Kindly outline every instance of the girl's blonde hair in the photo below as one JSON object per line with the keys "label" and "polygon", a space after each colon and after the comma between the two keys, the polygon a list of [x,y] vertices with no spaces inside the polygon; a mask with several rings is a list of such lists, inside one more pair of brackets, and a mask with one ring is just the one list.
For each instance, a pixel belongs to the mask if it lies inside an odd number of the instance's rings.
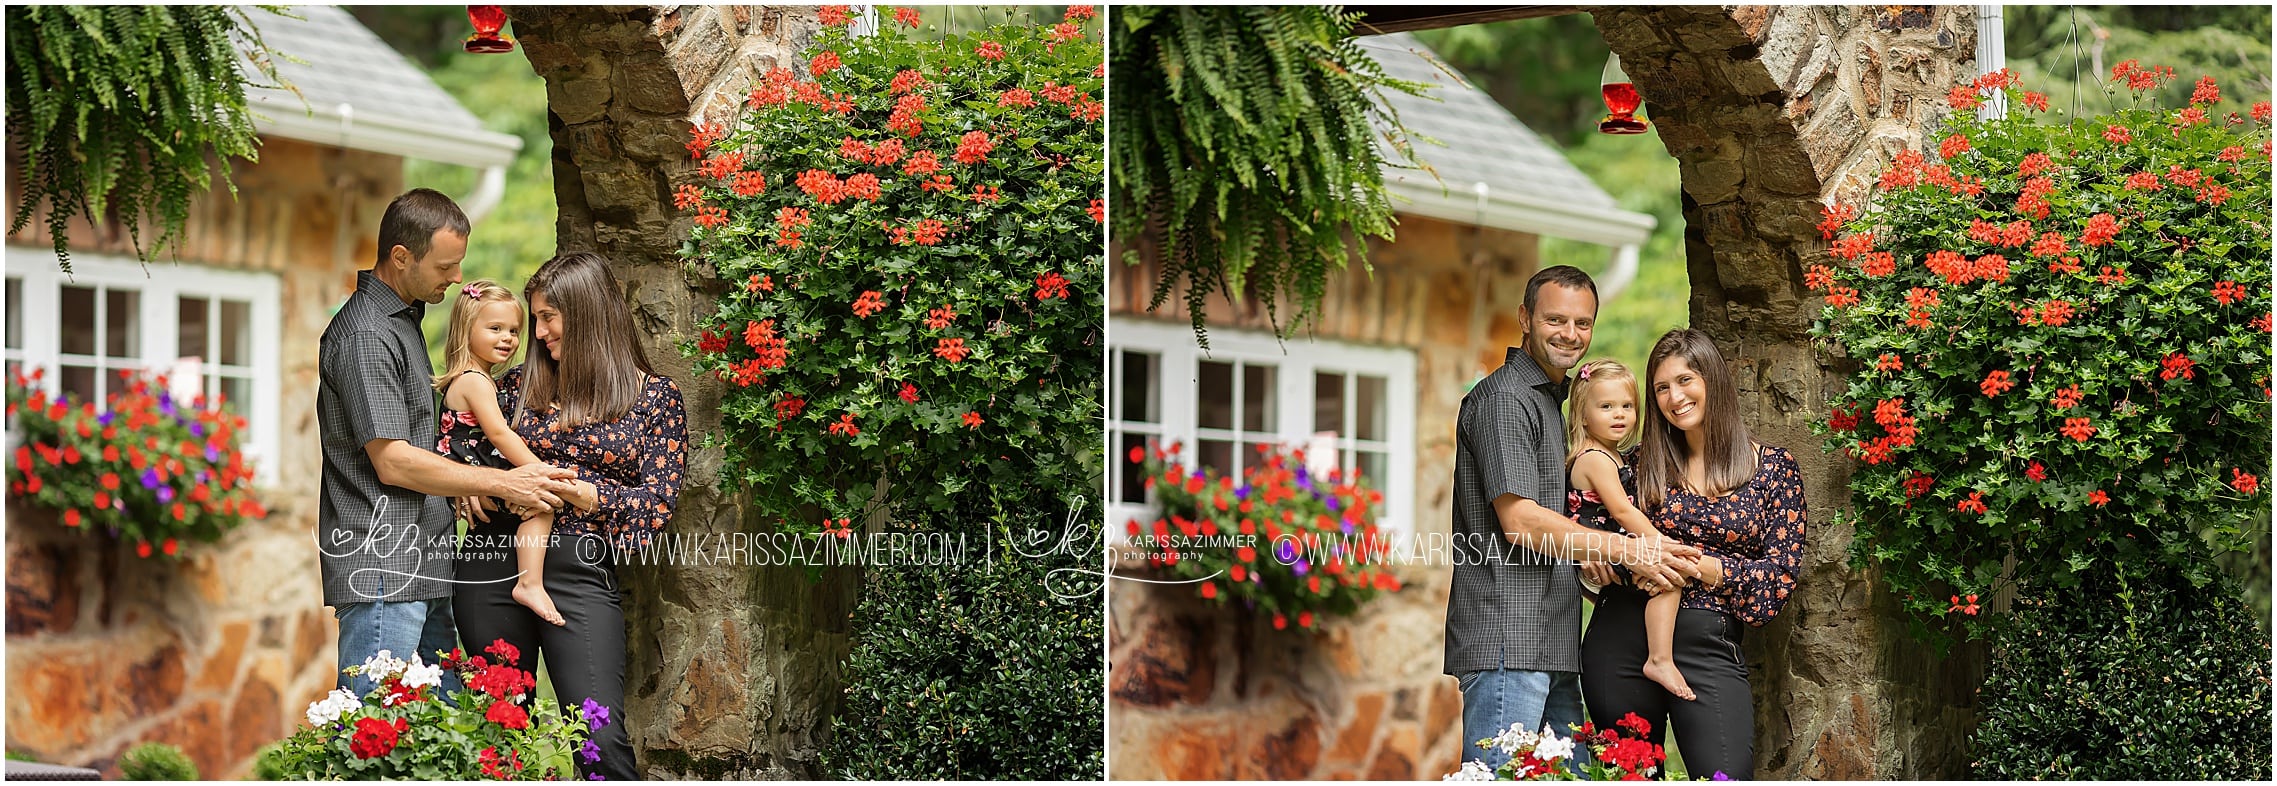
{"label": "girl's blonde hair", "polygon": [[[481,279],[462,285],[453,301],[444,348],[444,371],[435,377],[433,384],[437,391],[446,390],[450,382],[466,369],[475,369],[495,377],[503,364],[485,364],[476,360],[467,346],[474,318],[485,305],[496,302],[514,303],[518,310],[527,311],[513,291],[491,280]],[[516,318],[517,327],[522,319]]]}
{"label": "girl's blonde hair", "polygon": [[[1569,396],[1567,423],[1567,437],[1568,451],[1565,461],[1569,465],[1578,458],[1588,443],[1588,436],[1580,416],[1583,411],[1596,405],[1600,397],[1596,391],[1601,383],[1624,383],[1628,385],[1632,401],[1642,408],[1633,374],[1622,363],[1609,359],[1588,361],[1576,368]],[[1636,445],[1642,428],[1632,427],[1616,446],[1616,450],[1626,450]]]}

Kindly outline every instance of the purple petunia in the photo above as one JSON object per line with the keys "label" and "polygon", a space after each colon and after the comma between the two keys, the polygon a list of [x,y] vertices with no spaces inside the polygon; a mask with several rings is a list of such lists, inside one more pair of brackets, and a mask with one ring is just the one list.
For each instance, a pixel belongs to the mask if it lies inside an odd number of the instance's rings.
{"label": "purple petunia", "polygon": [[174,417],[178,413],[174,402],[169,393],[161,392],[158,397],[158,406],[161,413],[169,417]]}
{"label": "purple petunia", "polygon": [[97,419],[99,424],[107,427],[111,425],[115,416],[114,412],[106,410],[98,415]]}
{"label": "purple petunia", "polygon": [[171,503],[175,496],[175,490],[170,486],[162,486],[157,489],[157,498],[160,505]]}
{"label": "purple petunia", "polygon": [[588,738],[583,744],[579,752],[580,755],[587,764],[597,763],[600,758],[600,750],[596,742]]}
{"label": "purple petunia", "polygon": [[139,481],[145,489],[155,489],[159,487],[160,481],[155,466],[144,470],[139,477]]}
{"label": "purple petunia", "polygon": [[1355,528],[1351,521],[1347,519],[1341,521],[1340,526],[1341,532],[1346,535],[1351,535],[1355,533]]}
{"label": "purple petunia", "polygon": [[203,424],[198,422],[191,422],[189,425],[189,430],[192,435],[202,439],[205,435],[205,429]]}
{"label": "purple petunia", "polygon": [[1283,540],[1277,543],[1274,549],[1274,553],[1277,560],[1285,564],[1295,560],[1295,546],[1293,541]]}
{"label": "purple petunia", "polygon": [[1236,488],[1235,495],[1236,500],[1246,500],[1251,490],[1251,486],[1244,484]]}
{"label": "purple petunia", "polygon": [[587,721],[591,730],[597,731],[610,722],[610,713],[608,708],[588,697],[583,703],[582,707]]}
{"label": "purple petunia", "polygon": [[208,445],[204,453],[205,459],[209,462],[218,462],[221,456],[220,451],[214,446]]}
{"label": "purple petunia", "polygon": [[1722,771],[1718,770],[1712,776],[1711,780],[1718,781],[1727,781],[1732,779],[1727,774]]}
{"label": "purple petunia", "polygon": [[605,780],[604,776],[599,773],[588,773],[587,779],[591,781],[598,781]]}
{"label": "purple petunia", "polygon": [[1336,512],[1340,512],[1340,502],[1333,496],[1323,497],[1323,501],[1329,511]]}

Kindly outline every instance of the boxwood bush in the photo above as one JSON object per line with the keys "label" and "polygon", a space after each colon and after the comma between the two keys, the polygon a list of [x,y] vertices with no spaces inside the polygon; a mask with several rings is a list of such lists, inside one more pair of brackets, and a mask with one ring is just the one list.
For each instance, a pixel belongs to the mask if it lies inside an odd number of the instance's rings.
{"label": "boxwood bush", "polygon": [[872,780],[941,779],[1098,780],[1104,778],[1103,619],[1097,593],[1098,543],[1095,533],[1075,549],[1057,549],[1041,560],[1030,556],[1051,546],[1016,545],[1009,535],[1027,524],[997,528],[992,563],[937,566],[871,566],[854,619],[855,643],[844,673],[845,688],[833,735],[822,761],[832,776]]}
{"label": "boxwood bush", "polygon": [[2268,780],[2271,776],[2271,700],[2268,635],[2256,623],[2235,582],[2226,579],[2198,590],[2178,577],[2167,586],[2123,586],[2107,580],[2055,601],[2019,601],[2013,623],[1996,633],[1989,672],[1979,695],[1979,725],[1973,735],[1973,776],[1980,779],[2115,779]]}

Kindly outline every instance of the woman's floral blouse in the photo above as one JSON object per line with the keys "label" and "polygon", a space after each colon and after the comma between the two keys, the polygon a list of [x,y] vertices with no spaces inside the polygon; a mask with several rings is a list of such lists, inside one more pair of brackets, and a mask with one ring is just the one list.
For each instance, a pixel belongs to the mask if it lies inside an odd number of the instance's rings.
{"label": "woman's floral blouse", "polygon": [[1763,626],[1779,613],[1794,590],[1802,552],[1807,511],[1801,473],[1793,457],[1783,448],[1758,446],[1758,470],[1748,484],[1726,496],[1710,500],[1680,487],[1670,489],[1653,521],[1665,536],[1696,546],[1722,563],[1725,582],[1714,589],[1686,588],[1680,606],[1727,613],[1752,626]]}
{"label": "woman's floral blouse", "polygon": [[[576,471],[579,479],[592,483],[598,491],[598,504],[592,511],[581,511],[570,505],[558,513],[553,529],[560,534],[600,534],[621,549],[636,548],[663,529],[671,516],[686,474],[686,417],[681,394],[673,380],[650,374],[641,397],[628,414],[616,420],[565,429],[558,424],[559,408],[528,412],[513,425],[539,461]],[[511,417],[519,401],[523,369],[517,366],[499,380],[500,407]]]}

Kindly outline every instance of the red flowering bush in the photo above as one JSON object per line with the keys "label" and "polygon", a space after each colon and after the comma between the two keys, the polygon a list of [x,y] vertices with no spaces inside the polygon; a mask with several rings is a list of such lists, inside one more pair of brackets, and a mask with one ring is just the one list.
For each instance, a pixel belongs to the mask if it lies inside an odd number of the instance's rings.
{"label": "red flowering bush", "polygon": [[1133,449],[1127,459],[1145,465],[1162,515],[1148,525],[1132,519],[1125,524],[1135,549],[1146,553],[1149,564],[1176,578],[1194,580],[1198,596],[1223,604],[1236,601],[1270,620],[1275,629],[1315,627],[1323,614],[1348,615],[1381,592],[1398,591],[1401,582],[1384,568],[1391,542],[1377,531],[1373,510],[1384,502],[1382,492],[1369,487],[1356,471],[1348,478],[1334,470],[1320,483],[1304,468],[1304,451],[1274,452],[1260,445],[1261,461],[1252,461],[1239,482],[1214,470],[1189,470],[1178,457],[1182,447],[1174,442],[1169,448]]}
{"label": "red flowering bush", "polygon": [[57,511],[64,527],[105,534],[135,545],[139,557],[180,557],[183,541],[213,542],[249,519],[267,516],[250,488],[254,470],[239,451],[244,419],[222,409],[219,400],[175,401],[167,391],[165,376],[146,379],[125,372],[103,408],[72,398],[58,398],[37,387],[46,370],[37,369],[7,381],[7,414],[15,420],[17,443],[9,473],[9,495]]}
{"label": "red flowering bush", "polygon": [[[375,688],[362,698],[342,688],[311,704],[306,712],[307,726],[263,751],[254,769],[262,779],[363,780],[563,780],[577,777],[577,763],[597,763],[600,748],[589,736],[611,722],[607,708],[590,700],[563,713],[550,702],[536,701],[534,675],[513,666],[521,653],[502,639],[485,648],[498,662],[458,650],[440,655],[438,664],[399,659],[386,651],[344,671],[374,680]],[[439,695],[446,671],[456,675],[466,687],[446,698]]]}
{"label": "red flowering bush", "polygon": [[698,368],[731,383],[720,404],[722,423],[709,442],[725,452],[725,474],[794,531],[816,531],[808,516],[855,519],[880,507],[907,518],[949,510],[948,498],[969,485],[1005,489],[1004,507],[1035,505],[1020,489],[1036,483],[1075,495],[1095,486],[1100,332],[1104,285],[1102,224],[1090,208],[1103,196],[1102,50],[1076,14],[1052,26],[1006,26],[924,42],[903,34],[918,18],[907,8],[874,35],[851,36],[845,11],[832,6],[802,68],[770,71],[731,124],[698,126],[688,149],[702,163],[675,192],[676,205],[696,220],[686,255],[695,274],[721,284],[716,307],[687,346]]}
{"label": "red flowering bush", "polygon": [[[1829,448],[1859,460],[1850,487],[1857,517],[1853,562],[1877,567],[1925,634],[1938,618],[1963,618],[1970,636],[1981,634],[1978,600],[2011,583],[2047,591],[2075,586],[2080,572],[2117,573],[2121,579],[2170,573],[2205,587],[2216,571],[2207,555],[2249,545],[2248,526],[2270,501],[2257,493],[2270,456],[2271,165],[2267,105],[2220,123],[2198,112],[2141,105],[2070,123],[2037,123],[2045,101],[2012,101],[2009,117],[1988,122],[1956,110],[1935,137],[1943,161],[1903,152],[1881,177],[1879,204],[1863,215],[1846,204],[1828,208],[1824,230],[1837,259],[1806,274],[1807,284],[1828,294],[1815,335],[1833,340],[1862,365],[1820,428]],[[1954,90],[1954,107],[1966,110],[1991,91],[2021,92],[2003,71]],[[2113,73],[2136,91],[2155,90],[2172,72],[2140,69],[2130,60]]]}

